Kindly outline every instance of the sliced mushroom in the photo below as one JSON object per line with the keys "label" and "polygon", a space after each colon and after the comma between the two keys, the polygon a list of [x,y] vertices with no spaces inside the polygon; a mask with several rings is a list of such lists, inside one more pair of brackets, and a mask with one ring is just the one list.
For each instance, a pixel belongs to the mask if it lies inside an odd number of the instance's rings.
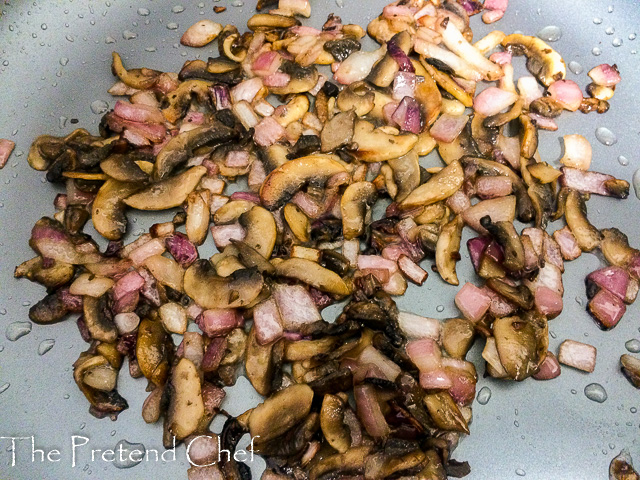
{"label": "sliced mushroom", "polygon": [[125,234],[127,226],[127,219],[124,211],[125,207],[124,200],[140,189],[140,185],[135,183],[123,182],[109,178],[101,187],[92,204],[92,220],[95,230],[108,240],[118,240]]}
{"label": "sliced mushroom", "polygon": [[276,274],[280,276],[291,278],[299,280],[324,292],[345,296],[350,294],[352,289],[338,274],[311,261],[299,258],[291,258],[281,262],[276,265]]}
{"label": "sliced mushroom", "polygon": [[94,355],[84,352],[80,356],[74,364],[74,379],[79,388],[91,404],[93,412],[96,416],[110,415],[117,414],[129,407],[126,400],[119,395],[115,388],[110,391],[105,391],[102,389],[97,389],[84,382],[85,377],[88,373],[97,369],[107,369],[112,368],[106,358],[101,355]]}
{"label": "sliced mushroom", "polygon": [[500,362],[510,377],[517,381],[520,381],[525,379],[538,371],[538,356],[536,332],[532,324],[516,316],[511,317],[505,317],[496,319],[493,324],[493,331],[500,360]]}
{"label": "sliced mushroom", "polygon": [[442,345],[444,349],[451,357],[464,359],[469,349],[471,348],[475,334],[474,324],[467,319],[459,318],[454,318],[446,320],[442,324]]}
{"label": "sliced mushroom", "polygon": [[273,342],[267,345],[260,345],[256,337],[255,328],[252,328],[248,336],[247,342],[245,362],[245,370],[247,377],[253,386],[260,395],[267,396],[272,392],[272,385],[277,368],[273,360],[275,348],[282,351],[283,347],[282,342]]}
{"label": "sliced mushroom", "polygon": [[431,65],[421,56],[420,63],[433,79],[441,88],[463,104],[466,107],[473,107],[473,96],[465,91],[452,77]]}
{"label": "sliced mushroom", "polygon": [[256,205],[254,202],[247,200],[233,200],[218,208],[213,216],[213,222],[217,225],[223,225],[236,222],[241,215],[247,212]]}
{"label": "sliced mushroom", "polygon": [[127,197],[123,202],[129,206],[141,210],[164,210],[179,206],[186,200],[188,195],[195,189],[201,178],[206,174],[207,170],[204,166],[195,166],[182,173],[146,187],[141,191]]}
{"label": "sliced mushroom", "polygon": [[292,17],[274,14],[254,14],[247,22],[247,26],[251,31],[278,29],[286,29],[300,24],[300,21]]}
{"label": "sliced mushroom", "polygon": [[619,230],[615,228],[605,229],[601,230],[602,240],[600,244],[600,249],[607,262],[613,265],[620,266],[625,266],[631,263],[638,254],[638,250],[631,247],[629,244],[627,236]]}
{"label": "sliced mushroom", "polygon": [[453,161],[439,172],[432,177],[425,183],[421,185],[411,192],[399,205],[401,209],[410,209],[421,206],[426,206],[448,198],[454,193],[459,190],[464,180],[464,173],[461,165],[459,161]]}
{"label": "sliced mushroom", "polygon": [[[423,76],[424,80],[417,84],[414,95],[420,106],[421,116],[424,121],[424,126],[425,130],[435,122],[441,112],[442,106],[442,96],[435,80],[427,71],[423,71]],[[413,67],[419,67],[424,68],[420,63],[415,62]]]}
{"label": "sliced mushroom", "polygon": [[170,366],[169,361],[170,350],[169,345],[170,340],[160,321],[155,321],[148,319],[143,319],[139,324],[136,346],[136,357],[140,370],[145,377],[159,387],[165,384],[169,375]]}
{"label": "sliced mushroom", "polygon": [[130,87],[141,90],[146,90],[152,88],[157,82],[160,72],[146,68],[126,70],[123,65],[122,60],[119,54],[113,51],[112,69],[113,73],[125,84]]}
{"label": "sliced mushroom", "polygon": [[351,143],[353,138],[356,115],[355,111],[345,111],[335,115],[325,123],[321,133],[321,151],[326,153]]}
{"label": "sliced mushroom", "polygon": [[249,418],[249,429],[252,438],[259,438],[262,443],[280,436],[309,415],[314,395],[313,390],[306,384],[296,384],[281,390],[268,398],[261,404],[254,408]]}
{"label": "sliced mushroom", "polygon": [[526,115],[520,115],[519,118],[521,125],[521,147],[520,152],[522,157],[529,158],[533,158],[538,148],[538,131],[530,116]]}
{"label": "sliced mushroom", "polygon": [[503,247],[505,256],[503,263],[504,267],[513,272],[520,272],[524,267],[525,261],[524,252],[524,248],[517,232],[512,222],[506,221],[501,221],[493,222],[490,216],[482,217],[480,222],[483,227],[487,229],[497,242]]}
{"label": "sliced mushroom", "polygon": [[115,180],[123,182],[135,182],[144,183],[148,181],[149,177],[136,162],[144,159],[141,157],[136,159],[134,155],[116,154],[112,154],[100,163],[101,170],[107,175]]}
{"label": "sliced mushroom", "polygon": [[292,160],[277,168],[268,175],[261,187],[260,194],[262,203],[268,210],[274,210],[280,207],[304,185],[308,183],[324,183],[330,177],[338,173],[346,172],[345,167],[334,156],[328,155],[316,154]]}
{"label": "sliced mushroom", "polygon": [[320,416],[320,423],[323,435],[329,444],[340,453],[344,453],[348,451],[351,446],[351,438],[350,431],[344,422],[344,411],[348,407],[343,399],[338,396],[330,394],[326,394],[323,399]]}
{"label": "sliced mushroom", "polygon": [[340,205],[342,217],[343,233],[345,240],[350,240],[360,236],[364,231],[367,210],[377,199],[377,191],[375,185],[370,182],[357,182],[348,186],[341,199],[341,205]]}
{"label": "sliced mushroom", "polygon": [[310,240],[309,232],[310,224],[309,219],[297,205],[289,203],[284,206],[283,212],[285,220],[291,231],[298,240],[302,242],[306,242]]}
{"label": "sliced mushroom", "polygon": [[245,228],[246,234],[244,240],[246,244],[257,251],[266,259],[270,258],[276,242],[277,234],[277,229],[275,220],[272,214],[267,210],[259,206],[254,206],[252,209],[240,216],[239,223]]}
{"label": "sliced mushroom", "polygon": [[314,88],[317,83],[319,78],[319,74],[316,67],[312,65],[308,67],[303,67],[292,61],[284,61],[280,68],[285,73],[290,75],[290,80],[286,86],[280,87],[270,87],[269,90],[273,95],[285,95],[308,92]]}
{"label": "sliced mushroom", "polygon": [[31,145],[28,155],[28,162],[30,166],[36,170],[43,171],[47,170],[52,163],[64,152],[65,148],[64,138],[47,135],[42,135],[37,137]]}
{"label": "sliced mushroom", "polygon": [[468,424],[454,400],[448,392],[439,392],[425,395],[423,401],[431,417],[438,428],[449,431],[455,431],[469,434]]}
{"label": "sliced mushroom", "polygon": [[589,252],[598,247],[602,238],[602,234],[588,221],[586,214],[586,205],[582,196],[579,192],[571,190],[567,196],[565,206],[565,218],[568,226],[575,237],[582,251]]}
{"label": "sliced mushroom", "polygon": [[116,342],[118,336],[118,332],[114,322],[110,311],[107,307],[107,300],[105,295],[98,297],[87,296],[83,297],[83,315],[86,326],[93,339],[108,343]]}
{"label": "sliced mushroom", "polygon": [[393,171],[393,176],[397,190],[397,194],[393,197],[395,202],[402,202],[413,191],[420,185],[421,175],[418,153],[415,148],[408,153],[396,159],[389,160],[388,164]]}
{"label": "sliced mushroom", "polygon": [[45,266],[44,260],[40,255],[29,260],[24,262],[15,268],[14,273],[14,278],[26,278],[31,281],[39,283],[49,289],[52,289],[66,284],[72,280],[75,272],[75,267],[67,263],[53,260],[52,265]]}
{"label": "sliced mushroom", "polygon": [[184,277],[184,290],[193,300],[205,309],[224,308],[236,308],[249,305],[258,297],[264,284],[262,276],[254,269],[244,269],[236,271],[227,277],[222,277],[217,274],[212,264],[207,260],[202,259],[197,261],[186,270]]}
{"label": "sliced mushroom", "polygon": [[443,226],[437,241],[436,248],[436,264],[438,272],[444,281],[453,285],[458,285],[459,283],[456,271],[456,263],[460,257],[459,253],[462,230],[464,223],[461,216],[457,215],[453,220]]}
{"label": "sliced mushroom", "polygon": [[172,391],[170,398],[170,403],[165,421],[169,431],[175,436],[176,440],[181,440],[195,432],[199,424],[201,418],[205,413],[205,407],[202,395],[200,376],[198,370],[192,361],[183,357],[173,369],[170,387]]}
{"label": "sliced mushroom", "polygon": [[364,473],[365,466],[367,459],[373,448],[371,445],[353,447],[343,454],[337,454],[326,456],[321,459],[311,468],[309,476],[310,480],[317,480],[321,478],[333,478],[340,479],[342,476],[347,478],[353,473]]}
{"label": "sliced mushroom", "polygon": [[640,389],[640,359],[628,354],[625,354],[620,357],[620,362],[622,370],[624,374],[628,379],[636,388]]}
{"label": "sliced mushroom", "polygon": [[210,204],[211,194],[209,190],[197,190],[189,194],[187,198],[187,216],[185,226],[187,235],[190,241],[196,245],[201,245],[204,241],[207,235],[210,219]]}
{"label": "sliced mushroom", "polygon": [[526,310],[530,310],[534,304],[534,299],[530,290],[524,285],[513,286],[506,282],[497,278],[491,278],[487,280],[487,286],[499,294],[507,300]]}
{"label": "sliced mushroom", "polygon": [[375,94],[365,82],[361,81],[352,83],[341,91],[336,98],[336,106],[343,112],[354,111],[358,117],[362,117],[372,111],[374,107]]}
{"label": "sliced mushroom", "polygon": [[502,46],[516,55],[521,55],[523,54],[527,56],[527,69],[542,83],[547,87],[554,82],[565,78],[566,74],[566,65],[562,57],[545,42],[539,38],[516,33],[506,36],[501,43]]}
{"label": "sliced mushroom", "polygon": [[418,140],[418,136],[410,133],[405,133],[396,135],[384,132],[382,129],[374,127],[372,123],[362,120],[358,120],[355,125],[353,138],[353,142],[357,144],[358,148],[351,154],[357,159],[364,162],[378,162],[400,157],[408,153],[416,144]]}
{"label": "sliced mushroom", "polygon": [[271,262],[270,262],[255,249],[243,242],[232,239],[232,243],[237,250],[239,258],[246,268],[250,268],[255,267],[260,273],[268,275],[275,273],[275,268]]}
{"label": "sliced mushroom", "polygon": [[218,144],[233,139],[236,135],[235,131],[217,121],[214,125],[200,126],[193,129],[180,133],[171,139],[160,151],[157,156],[154,168],[153,177],[156,180],[161,180],[165,178],[179,165],[187,161],[193,154],[194,150],[206,144]]}

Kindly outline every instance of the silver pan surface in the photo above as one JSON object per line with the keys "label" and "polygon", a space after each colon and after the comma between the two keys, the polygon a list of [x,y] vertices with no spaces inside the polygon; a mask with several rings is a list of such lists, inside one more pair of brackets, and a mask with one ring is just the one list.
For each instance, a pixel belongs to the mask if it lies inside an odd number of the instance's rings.
{"label": "silver pan surface", "polygon": [[[15,140],[17,147],[0,177],[0,391],[0,437],[29,437],[16,442],[16,464],[12,467],[11,439],[0,439],[0,478],[12,480],[186,478],[187,460],[184,448],[177,448],[175,461],[170,455],[156,462],[152,449],[161,451],[161,425],[146,425],[139,416],[146,382],[122,376],[119,389],[131,406],[114,422],[89,415],[86,401],[73,382],[71,365],[85,347],[72,320],[52,327],[34,325],[31,332],[13,343],[3,335],[12,322],[26,322],[29,306],[45,294],[40,286],[11,278],[14,266],[33,256],[27,244],[32,224],[44,214],[51,214],[56,188],[44,182],[44,175],[29,168],[25,157],[32,139],[41,134],[63,135],[80,125],[96,133],[104,102],[111,108],[116,101],[105,92],[114,81],[110,71],[111,51],[119,51],[126,64],[176,72],[187,58],[207,58],[216,48],[191,49],[178,45],[181,33],[198,19],[207,18],[242,26],[253,12],[253,0],[244,0],[245,6],[232,6],[232,1],[201,1],[62,0],[4,1],[0,8],[0,137]],[[619,374],[618,361],[629,339],[640,338],[638,305],[631,306],[620,324],[611,332],[601,332],[585,311],[584,276],[602,263],[596,256],[588,254],[567,265],[565,307],[561,316],[550,323],[552,352],[566,337],[596,345],[599,357],[595,373],[588,375],[565,367],[560,378],[547,382],[526,381],[520,384],[480,378],[477,390],[487,387],[493,394],[486,405],[475,404],[471,435],[461,441],[454,457],[471,462],[470,480],[526,478],[538,480],[606,479],[609,460],[625,447],[640,461],[640,394]],[[638,109],[640,39],[634,40],[640,21],[637,1],[512,0],[505,18],[490,28],[474,17],[476,39],[493,28],[534,34],[548,25],[559,26],[563,35],[554,45],[568,62],[578,62],[585,71],[567,76],[584,87],[589,81],[586,71],[599,63],[617,63],[624,77],[606,115],[565,114],[559,119],[560,131],[541,133],[541,158],[555,165],[561,156],[563,134],[581,133],[591,141],[594,151],[592,169],[610,173],[630,181],[640,162],[638,151],[640,124]],[[400,308],[440,319],[457,315],[453,300],[454,290],[432,275],[422,288],[413,287],[398,301]],[[630,237],[632,245],[640,245],[639,202],[633,194],[625,202],[596,197],[589,202],[589,215],[595,225],[621,227]],[[304,23],[319,27],[331,11],[341,16],[345,23],[367,24],[387,2],[383,0],[314,0],[312,18]],[[150,452],[148,459],[131,469],[120,469],[91,450],[110,450],[121,439],[144,444]],[[229,393],[223,407],[237,415],[260,400],[243,378]],[[590,401],[583,392],[590,383],[601,383],[609,397],[602,403]],[[608,127],[618,140],[607,147],[594,137],[598,127]],[[462,282],[474,279],[466,257],[458,269]],[[141,215],[133,225],[133,233],[154,223],[152,216]],[[42,461],[39,452],[32,457],[31,436],[37,449],[61,451]],[[470,354],[482,373],[478,344]],[[48,339],[56,344],[43,356],[38,351]],[[251,465],[256,479],[264,464],[258,458]],[[79,443],[89,440],[72,455],[72,437]],[[225,13],[215,15],[213,6],[228,6]]]}

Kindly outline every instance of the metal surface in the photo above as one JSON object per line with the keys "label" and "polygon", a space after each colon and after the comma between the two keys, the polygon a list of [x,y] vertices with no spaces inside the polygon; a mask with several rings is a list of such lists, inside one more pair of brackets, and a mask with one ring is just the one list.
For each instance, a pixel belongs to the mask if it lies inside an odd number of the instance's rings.
{"label": "metal surface", "polygon": [[[96,454],[92,461],[90,449],[109,449],[122,438],[161,450],[161,425],[145,425],[140,415],[146,381],[129,379],[125,364],[119,390],[131,405],[115,423],[89,416],[87,402],[72,381],[71,364],[85,347],[72,320],[53,326],[33,326],[31,333],[13,343],[4,337],[5,328],[14,321],[26,321],[29,306],[45,295],[42,287],[12,278],[13,267],[33,255],[27,244],[31,227],[42,214],[51,214],[55,188],[44,182],[42,173],[30,170],[25,159],[31,141],[39,134],[63,135],[75,128],[72,120],[96,133],[100,115],[91,112],[91,103],[99,99],[115,105],[105,90],[113,83],[110,67],[112,49],[122,53],[126,65],[177,71],[187,58],[207,58],[216,48],[191,49],[178,45],[181,33],[199,18],[215,18],[218,22],[244,25],[253,11],[253,1],[245,0],[245,7],[232,7],[230,2],[184,1],[184,12],[174,8],[179,2],[106,0],[94,1],[69,0],[5,1],[0,19],[0,137],[15,140],[17,148],[0,175],[0,343],[0,385],[11,384],[0,396],[0,436],[35,436],[36,448],[61,450],[58,462],[31,456],[31,440],[17,441],[16,466],[11,466],[10,440],[0,440],[0,479],[83,479],[186,478],[187,459],[183,448],[177,450],[176,461],[156,462],[153,457],[130,470],[119,470]],[[565,276],[565,311],[550,323],[552,352],[565,337],[587,342],[599,348],[596,371],[589,375],[564,367],[561,378],[547,382],[526,381],[521,384],[480,379],[477,390],[488,385],[493,394],[487,405],[475,404],[471,436],[462,441],[454,456],[471,464],[470,480],[521,478],[552,480],[607,478],[608,463],[625,446],[640,464],[639,394],[620,374],[617,365],[627,340],[640,337],[637,305],[631,306],[618,327],[609,333],[600,331],[584,310],[584,275],[601,265],[597,257],[588,254],[568,264]],[[592,168],[630,180],[638,165],[638,56],[632,52],[640,42],[628,39],[638,26],[640,15],[636,1],[601,1],[513,0],[504,19],[493,26],[507,32],[518,30],[532,35],[547,25],[559,25],[564,35],[554,44],[568,62],[577,61],[586,69],[581,75],[567,74],[584,87],[588,82],[586,71],[601,62],[618,63],[623,77],[607,115],[562,114],[559,131],[541,133],[541,157],[554,165],[561,156],[561,135],[580,132],[590,139],[595,153]],[[400,308],[443,319],[457,314],[453,302],[454,288],[445,287],[434,273],[422,288],[411,287],[406,296],[398,300]],[[629,235],[633,245],[640,246],[639,202],[633,195],[625,202],[595,197],[588,203],[590,219],[598,226],[619,226]],[[344,0],[344,9],[331,1],[314,0],[313,18],[305,23],[320,27],[329,12],[336,12],[346,22],[365,24],[388,2],[384,0]],[[222,405],[232,414],[239,414],[259,399],[245,381],[239,382]],[[609,399],[600,405],[587,399],[582,390],[593,381],[604,385]],[[594,138],[594,131],[601,126],[609,127],[619,138],[614,146],[604,146]],[[78,449],[74,468],[71,445],[73,435],[89,438],[89,444]],[[474,279],[465,254],[458,271],[462,282]],[[56,346],[42,357],[38,353],[39,343],[54,338]],[[492,29],[474,18],[476,38]],[[148,215],[132,225],[134,232],[153,223]],[[220,4],[229,8],[218,16],[211,9]],[[482,372],[477,344],[472,357]],[[617,163],[619,154],[630,159],[627,167]],[[252,465],[256,474],[264,463],[256,460]],[[601,56],[591,54],[594,47],[601,48]],[[621,47],[611,44],[619,36]]]}

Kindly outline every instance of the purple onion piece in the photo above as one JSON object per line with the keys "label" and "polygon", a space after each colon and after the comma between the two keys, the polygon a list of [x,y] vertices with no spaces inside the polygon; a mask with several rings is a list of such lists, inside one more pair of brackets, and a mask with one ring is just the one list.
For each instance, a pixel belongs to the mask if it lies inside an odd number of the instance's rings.
{"label": "purple onion piece", "polygon": [[415,73],[415,69],[411,61],[406,53],[394,42],[390,40],[387,44],[387,51],[392,58],[398,63],[400,71],[405,72]]}
{"label": "purple onion piece", "polygon": [[421,129],[421,120],[420,107],[417,101],[413,98],[407,96],[403,98],[398,107],[392,116],[392,119],[399,125],[402,130],[416,134],[420,133]]}
{"label": "purple onion piece", "polygon": [[194,244],[189,240],[187,236],[177,231],[176,233],[165,238],[165,244],[168,251],[181,266],[185,268],[191,265],[194,261],[198,259],[198,251]]}
{"label": "purple onion piece", "polygon": [[230,97],[230,93],[228,87],[225,85],[215,85],[210,88],[210,93],[211,95],[217,110],[230,109],[232,104]]}
{"label": "purple onion piece", "polygon": [[474,15],[480,13],[483,9],[483,5],[481,2],[474,0],[457,0],[457,3],[461,5],[469,16]]}

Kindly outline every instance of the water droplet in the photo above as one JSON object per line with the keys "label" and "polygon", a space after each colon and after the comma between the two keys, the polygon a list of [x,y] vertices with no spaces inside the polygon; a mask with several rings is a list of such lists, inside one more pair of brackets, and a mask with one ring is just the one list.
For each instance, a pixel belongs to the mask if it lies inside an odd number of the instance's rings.
{"label": "water droplet", "polygon": [[59,119],[59,127],[60,129],[64,129],[66,126],[68,119],[68,118],[64,116],[60,116]]}
{"label": "water droplet", "polygon": [[598,47],[594,47],[592,50],[592,54],[595,56],[600,56],[602,52],[600,48]]}
{"label": "water droplet", "polygon": [[48,352],[53,348],[55,344],[55,340],[53,339],[47,339],[42,341],[39,345],[38,349],[38,353],[40,356],[44,355]]}
{"label": "water droplet", "polygon": [[235,0],[232,2],[232,6],[235,7],[240,7],[244,6],[244,4],[243,0]]}
{"label": "water droplet", "polygon": [[614,11],[614,7],[613,5],[609,5],[607,11],[608,13],[612,13]]}
{"label": "water droplet", "polygon": [[607,27],[606,26],[605,33],[608,35],[613,35],[615,32],[615,28],[611,26]]}
{"label": "water droplet", "polygon": [[110,433],[111,436],[115,436],[116,432],[116,430],[112,430]]}
{"label": "water droplet", "polygon": [[585,387],[584,392],[585,396],[589,399],[595,402],[599,403],[603,403],[607,400],[608,396],[603,386],[597,383],[591,383]]}
{"label": "water droplet", "polygon": [[622,45],[623,43],[622,39],[621,39],[617,37],[612,40],[612,44],[614,47],[618,47]]}
{"label": "water droplet", "polygon": [[68,394],[64,394],[63,397],[66,401],[67,400],[70,398],[70,395]]}
{"label": "water droplet", "polygon": [[596,129],[595,134],[596,138],[604,145],[611,146],[617,143],[617,137],[612,131],[605,127],[600,127]]}
{"label": "water droplet", "polygon": [[74,38],[72,35],[66,35],[65,37],[67,41],[72,42],[74,42],[75,39]]}
{"label": "water droplet", "polygon": [[634,187],[635,193],[637,198],[640,199],[640,169],[639,169],[637,170],[636,170],[633,176],[632,181]]}
{"label": "water droplet", "polygon": [[48,27],[46,23],[42,23],[44,24],[41,24],[41,29],[43,30],[47,30]]}
{"label": "water droplet", "polygon": [[30,333],[33,325],[29,322],[14,322],[7,326],[5,333],[6,338],[11,341],[16,341],[22,337]]}
{"label": "water droplet", "polygon": [[0,345],[0,352],[4,351],[4,348],[6,348],[2,345]]}
{"label": "water droplet", "polygon": [[577,390],[573,389],[571,389],[571,393],[574,395],[577,394]]}
{"label": "water droplet", "polygon": [[630,52],[633,56],[634,55],[637,53],[637,50],[633,49],[635,50],[631,50]]}
{"label": "water droplet", "polygon": [[635,407],[631,407],[630,410],[631,413],[633,414],[637,413],[637,408]]}
{"label": "water droplet", "polygon": [[174,22],[171,22],[166,25],[166,27],[167,29],[172,30],[176,30],[178,28],[178,24]]}
{"label": "water droplet", "polygon": [[577,75],[581,74],[582,73],[584,69],[581,64],[576,61],[571,61],[569,64],[569,68],[571,72]]}
{"label": "water droplet", "polygon": [[6,383],[0,386],[0,394],[7,390],[10,386],[10,383]]}
{"label": "water droplet", "polygon": [[137,38],[138,34],[129,30],[125,30],[122,35],[125,40],[131,40]]}
{"label": "water droplet", "polygon": [[514,426],[517,428],[520,426],[518,421],[516,421],[518,420],[514,421]]}
{"label": "water droplet", "polygon": [[614,446],[616,445],[612,443],[608,443],[610,444],[608,445],[611,450],[613,450],[617,447]]}
{"label": "water droplet", "polygon": [[593,19],[593,23],[597,25],[601,24],[603,21],[604,20],[600,17],[594,17]]}
{"label": "water droplet", "polygon": [[60,65],[65,66],[69,63],[69,59],[66,57],[61,57],[59,61]]}
{"label": "water droplet", "polygon": [[491,392],[490,388],[485,386],[478,392],[477,399],[478,403],[482,405],[486,405],[489,401],[492,395],[492,390]]}
{"label": "water droplet", "polygon": [[157,51],[156,47],[146,47],[145,50],[147,52],[153,52]]}
{"label": "water droplet", "polygon": [[562,36],[562,32],[559,26],[550,25],[543,28],[536,34],[539,38],[545,41],[552,42],[558,41]]}
{"label": "water droplet", "polygon": [[[131,443],[123,439],[118,442],[115,447],[115,451],[118,452],[114,464],[117,468],[124,469],[133,467],[139,464],[142,460],[146,451],[144,444]],[[137,460],[136,462],[130,458],[130,454],[135,450],[142,452],[134,454]],[[124,461],[120,460],[124,457]],[[120,449],[123,453],[120,454]]]}
{"label": "water droplet", "polygon": [[631,33],[630,35],[629,33],[628,39],[632,41],[636,39],[637,38],[637,34],[635,33]]}
{"label": "water droplet", "polygon": [[344,1],[342,0],[335,0],[336,5],[340,8],[344,8]]}
{"label": "water droplet", "polygon": [[631,339],[625,343],[625,347],[629,352],[634,353],[640,353],[640,340],[638,339]]}
{"label": "water droplet", "polygon": [[551,331],[550,330],[549,335],[552,337],[550,338],[555,338],[553,339],[557,338],[557,336],[555,332]]}
{"label": "water droplet", "polygon": [[142,16],[146,16],[150,15],[150,10],[146,8],[139,8],[137,11],[138,15]]}
{"label": "water droplet", "polygon": [[81,423],[79,429],[82,430],[86,427],[86,423],[82,422],[84,423]]}
{"label": "water droplet", "polygon": [[516,475],[523,477],[521,476],[526,476],[526,472],[522,469],[518,469],[515,471]]}
{"label": "water droplet", "polygon": [[105,39],[105,44],[112,44],[116,43],[116,41],[113,37],[109,36],[108,35]]}
{"label": "water droplet", "polygon": [[185,10],[185,7],[181,5],[177,5],[173,7],[172,8],[172,12],[176,14],[181,13]]}
{"label": "water droplet", "polygon": [[7,66],[9,65],[9,61],[8,60],[4,60],[2,64],[3,66]]}
{"label": "water droplet", "polygon": [[619,164],[623,166],[627,166],[629,163],[629,161],[625,156],[621,155],[619,157],[618,155],[618,160]]}
{"label": "water droplet", "polygon": [[92,102],[90,106],[91,111],[95,114],[102,114],[106,112],[109,108],[109,107],[108,103],[102,100],[97,100],[93,102]]}
{"label": "water droplet", "polygon": [[444,307],[443,305],[439,305],[436,307],[436,311],[438,312],[442,312],[444,311]]}

